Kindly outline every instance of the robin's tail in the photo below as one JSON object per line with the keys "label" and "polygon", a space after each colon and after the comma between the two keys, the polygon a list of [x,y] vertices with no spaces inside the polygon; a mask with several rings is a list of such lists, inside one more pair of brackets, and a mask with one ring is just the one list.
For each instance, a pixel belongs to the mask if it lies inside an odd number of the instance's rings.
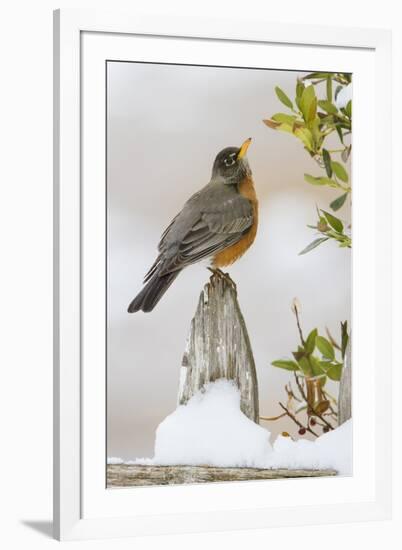
{"label": "robin's tail", "polygon": [[180,272],[180,270],[178,270],[159,277],[156,272],[141,291],[130,304],[128,308],[128,313],[133,313],[141,310],[145,312],[151,312],[173,282]]}

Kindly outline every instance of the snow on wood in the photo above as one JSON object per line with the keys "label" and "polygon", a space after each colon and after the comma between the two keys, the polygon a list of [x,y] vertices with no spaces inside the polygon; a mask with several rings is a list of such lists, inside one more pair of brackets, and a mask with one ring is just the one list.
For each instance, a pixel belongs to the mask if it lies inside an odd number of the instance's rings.
{"label": "snow on wood", "polygon": [[190,332],[187,342],[182,364],[178,400],[178,404],[186,404],[190,398],[207,384],[221,378],[233,379],[240,390],[241,400],[241,409],[246,416],[255,422],[259,422],[258,388],[255,364],[248,334],[244,319],[239,306],[235,284],[229,277],[214,273],[201,293],[197,309],[191,324]]}
{"label": "snow on wood", "polygon": [[194,483],[257,480],[308,477],[336,476],[336,471],[331,469],[322,470],[304,469],[269,469],[247,468],[227,468],[204,466],[173,466],[111,464],[107,465],[107,488],[120,487],[162,485]]}
{"label": "snow on wood", "polygon": [[352,393],[352,375],[351,352],[351,338],[349,338],[348,346],[347,346],[344,364],[344,368],[343,368],[339,387],[338,406],[338,424],[341,425],[352,417],[351,407]]}
{"label": "snow on wood", "polygon": [[234,382],[222,379],[210,383],[191,398],[187,404],[180,406],[160,423],[156,432],[154,458],[135,459],[135,465],[188,466],[209,466],[221,468],[294,469],[319,470],[334,469],[341,475],[352,475],[352,424],[350,420],[335,429],[323,434],[313,441],[302,438],[296,440],[280,435],[271,444],[269,431],[247,418],[240,409],[240,392]]}
{"label": "snow on wood", "polygon": [[220,467],[244,467],[257,468],[265,466],[267,456],[272,452],[269,431],[257,424],[243,413],[240,408],[240,391],[235,381],[222,378],[207,384],[190,398],[186,404],[180,405],[158,425],[156,432],[153,464],[166,465],[206,465]]}
{"label": "snow on wood", "polygon": [[[213,476],[217,470],[217,481],[223,481],[227,475],[239,480],[243,479],[242,469],[246,470],[247,479],[252,479],[257,470],[258,478],[291,477],[291,472],[302,472],[308,476],[310,471],[322,471],[335,470],[338,475],[352,475],[352,425],[351,420],[311,441],[302,438],[297,440],[280,435],[271,444],[269,432],[245,416],[240,409],[240,392],[234,381],[220,379],[210,383],[191,398],[186,405],[181,405],[160,423],[156,431],[155,452],[153,457],[124,461],[116,457],[109,457],[108,462],[109,472],[121,472],[136,475],[151,476],[150,484],[156,484],[153,467],[164,467],[169,469],[154,472],[165,472],[158,479],[163,479],[163,475],[177,474],[181,480],[184,472],[188,479],[193,470],[195,478],[206,481],[203,476]],[[125,466],[146,466],[152,469],[138,470],[126,469]],[[288,472],[277,474],[278,470],[287,470]],[[198,468],[213,468],[205,471]],[[114,465],[123,469],[113,469]],[[262,470],[270,470],[265,475]]]}

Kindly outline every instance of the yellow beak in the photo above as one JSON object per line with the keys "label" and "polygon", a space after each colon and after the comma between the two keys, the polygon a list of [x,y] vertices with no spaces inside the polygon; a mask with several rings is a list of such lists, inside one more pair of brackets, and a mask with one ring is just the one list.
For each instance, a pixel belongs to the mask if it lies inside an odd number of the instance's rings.
{"label": "yellow beak", "polygon": [[241,145],[240,150],[237,156],[238,159],[242,159],[246,154],[249,146],[250,146],[252,139],[253,138],[247,138],[249,139],[245,140],[243,144]]}

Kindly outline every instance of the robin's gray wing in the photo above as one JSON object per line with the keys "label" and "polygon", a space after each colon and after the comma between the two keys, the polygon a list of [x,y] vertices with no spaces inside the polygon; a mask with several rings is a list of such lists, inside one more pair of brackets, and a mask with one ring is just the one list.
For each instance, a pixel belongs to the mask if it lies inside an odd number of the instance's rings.
{"label": "robin's gray wing", "polygon": [[146,276],[146,281],[157,271],[161,275],[176,271],[210,256],[239,241],[250,228],[253,222],[253,211],[250,201],[233,190],[226,187],[226,189],[209,189],[207,193],[197,194],[192,203],[189,201],[163,234],[159,246],[160,254]]}

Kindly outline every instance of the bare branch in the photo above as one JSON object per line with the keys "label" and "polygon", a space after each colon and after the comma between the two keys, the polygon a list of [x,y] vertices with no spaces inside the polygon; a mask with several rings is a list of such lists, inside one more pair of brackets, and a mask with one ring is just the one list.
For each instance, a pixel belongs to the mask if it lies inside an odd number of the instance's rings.
{"label": "bare branch", "polygon": [[274,417],[270,417],[260,416],[260,420],[269,421],[275,421],[287,415],[287,413],[285,412],[279,415]]}
{"label": "bare branch", "polygon": [[279,403],[280,407],[284,410],[286,415],[292,419],[299,427],[309,432],[316,437],[318,437],[318,434],[313,431],[310,427],[311,426],[304,426],[280,401]]}

